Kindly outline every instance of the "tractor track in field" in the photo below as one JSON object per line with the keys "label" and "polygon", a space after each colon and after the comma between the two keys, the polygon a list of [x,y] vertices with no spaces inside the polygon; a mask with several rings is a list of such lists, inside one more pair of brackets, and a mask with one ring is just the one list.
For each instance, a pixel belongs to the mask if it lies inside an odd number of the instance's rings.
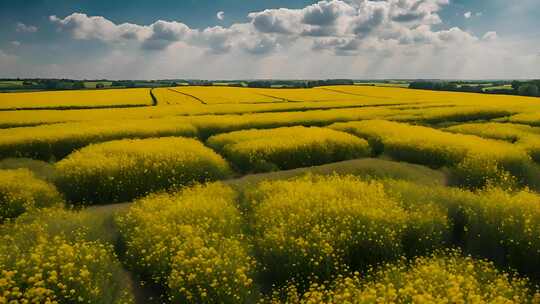
{"label": "tractor track in field", "polygon": [[336,93],[338,93],[350,95],[362,97],[374,98],[381,99],[387,99],[386,97],[372,96],[368,95],[360,94],[349,92],[338,90],[326,88],[320,87],[320,89]]}
{"label": "tractor track in field", "polygon": [[193,95],[179,91],[170,88],[166,88],[170,91],[187,96],[192,98],[198,101],[199,102],[204,105],[209,105],[205,101]]}
{"label": "tractor track in field", "polygon": [[151,88],[149,94],[150,92],[150,94],[152,101],[152,106],[157,106],[158,104],[158,100],[156,96],[155,96],[153,92],[154,88]]}

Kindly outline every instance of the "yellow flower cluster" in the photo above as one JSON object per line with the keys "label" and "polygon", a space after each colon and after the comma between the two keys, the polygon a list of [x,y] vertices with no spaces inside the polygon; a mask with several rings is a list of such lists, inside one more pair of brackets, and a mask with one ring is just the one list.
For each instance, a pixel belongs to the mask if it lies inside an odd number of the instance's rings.
{"label": "yellow flower cluster", "polygon": [[0,109],[23,109],[56,108],[68,109],[75,108],[90,108],[147,105],[152,105],[149,89],[117,89],[113,90],[83,90],[61,91],[38,92],[20,93],[4,93],[0,94]]}
{"label": "yellow flower cluster", "polygon": [[155,282],[167,287],[169,299],[175,303],[244,303],[255,296],[253,277],[255,263],[243,242],[241,215],[235,207],[236,193],[230,188],[219,183],[204,185],[200,185],[185,189],[177,193],[152,195],[136,202],[125,215],[120,215],[117,219],[126,247],[126,257],[133,269]]}
{"label": "yellow flower cluster", "polygon": [[387,154],[398,160],[422,164],[434,167],[457,167],[456,178],[459,183],[472,187],[483,186],[489,177],[497,177],[503,171],[507,171],[520,179],[525,178],[527,167],[530,162],[530,158],[524,150],[509,143],[486,139],[471,135],[454,134],[430,128],[380,120],[366,121],[334,124],[330,128],[348,132],[366,138],[376,152]]}
{"label": "yellow flower cluster", "polygon": [[[69,235],[52,233],[55,228],[47,226],[51,218],[43,218],[31,221],[28,217],[12,223],[6,224],[0,228],[0,303],[133,303],[134,301],[129,284],[113,251],[113,247],[97,241],[86,241],[81,234]],[[51,210],[47,215],[70,216],[63,210]]]}
{"label": "yellow flower cluster", "polygon": [[57,172],[56,184],[70,202],[83,203],[107,203],[125,201],[142,196],[153,191],[178,187],[195,182],[200,182],[222,178],[228,175],[230,170],[226,161],[220,156],[197,140],[179,137],[164,137],[138,140],[121,140],[92,145],[75,152],[55,165]]}
{"label": "yellow flower cluster", "polygon": [[26,169],[18,169],[14,170],[0,170],[0,223],[7,219],[16,217],[26,211],[38,208],[49,207],[55,205],[61,205],[63,200],[61,196],[54,186],[34,176],[32,172]]}
{"label": "yellow flower cluster", "polygon": [[385,190],[391,196],[401,201],[406,209],[416,209],[419,204],[438,206],[446,213],[452,225],[452,238],[451,243],[463,247],[466,252],[485,257],[495,261],[499,264],[510,266],[523,274],[537,273],[540,269],[540,195],[525,190],[514,192],[509,192],[496,188],[491,188],[475,193],[455,188],[426,186],[402,181],[385,181]]}
{"label": "yellow flower cluster", "polygon": [[512,142],[516,142],[530,134],[540,135],[540,129],[526,125],[507,123],[488,122],[484,123],[471,123],[452,126],[445,129],[447,131],[457,133],[475,135],[486,138],[503,140]]}
{"label": "yellow flower cluster", "polygon": [[520,113],[512,116],[508,118],[508,121],[514,123],[525,124],[533,126],[540,126],[540,111],[539,109],[535,109],[535,111]]}
{"label": "yellow flower cluster", "polygon": [[447,303],[502,304],[540,303],[540,296],[528,288],[528,281],[521,279],[514,278],[507,273],[499,272],[491,263],[462,255],[458,252],[452,251],[445,253],[438,253],[430,257],[424,257],[416,258],[409,267],[404,261],[386,265],[372,275],[371,280],[365,282],[360,279],[358,274],[346,277],[340,277],[328,285],[313,283],[307,292],[301,293],[292,285],[285,290],[285,301],[281,300],[278,291],[266,302],[274,304],[285,303],[293,304],[338,303],[370,304],[382,303],[394,303],[443,304]]}
{"label": "yellow flower cluster", "polygon": [[413,248],[428,250],[443,245],[449,228],[445,215],[437,211],[429,212],[419,209],[423,216],[405,210],[398,201],[391,198],[386,194],[382,184],[374,181],[366,182],[351,176],[309,176],[287,181],[264,182],[246,195],[246,210],[251,210],[256,249],[269,278],[276,281],[285,281],[291,278],[302,280],[314,276],[321,278],[328,278],[351,267],[355,269],[365,269],[370,265],[396,257]]}
{"label": "yellow flower cluster", "polygon": [[540,162],[540,128],[526,125],[507,123],[497,123],[493,122],[491,123],[475,123],[459,125],[448,128],[446,130],[457,133],[477,135],[483,137],[510,141],[522,148],[529,154],[534,161]]}
{"label": "yellow flower cluster", "polygon": [[233,132],[214,136],[208,139],[208,145],[221,152],[239,168],[243,171],[271,171],[317,165],[350,159],[369,156],[370,150],[367,141],[346,133],[323,128],[298,126],[264,130],[250,130]]}
{"label": "yellow flower cluster", "polygon": [[142,138],[172,136],[196,137],[197,131],[193,126],[178,118],[162,118],[160,119],[132,120],[123,120],[115,121],[111,120],[73,123],[65,123],[46,125],[35,127],[25,127],[0,130],[0,157],[29,157],[42,160],[61,159],[75,150],[93,143],[105,142],[111,140],[129,138]]}
{"label": "yellow flower cluster", "polygon": [[538,194],[526,191],[511,193],[498,189],[488,189],[478,194],[475,200],[469,200],[464,211],[466,222],[465,247],[470,251],[511,266],[523,273],[534,273],[540,269],[540,198]]}

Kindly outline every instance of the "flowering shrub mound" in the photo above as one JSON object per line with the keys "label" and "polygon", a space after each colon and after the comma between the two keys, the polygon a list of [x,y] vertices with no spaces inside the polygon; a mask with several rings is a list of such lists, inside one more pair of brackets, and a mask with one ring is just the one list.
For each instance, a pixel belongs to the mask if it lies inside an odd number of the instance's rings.
{"label": "flowering shrub mound", "polygon": [[256,172],[289,169],[317,165],[350,159],[369,156],[370,152],[369,145],[365,140],[346,133],[322,128],[297,126],[265,130],[259,130],[255,129],[228,133],[214,136],[208,139],[208,145],[221,152],[241,170],[245,172],[255,171]]}
{"label": "flowering shrub mound", "polygon": [[504,181],[507,176],[513,176],[518,182],[526,182],[526,178],[528,167],[531,163],[531,159],[525,150],[506,142],[481,138],[473,135],[455,134],[421,126],[417,126],[381,120],[369,120],[360,122],[338,123],[329,126],[333,129],[348,132],[367,139],[375,152],[384,153],[398,160],[427,165],[435,168],[444,167],[456,168],[454,175],[457,184],[474,188],[482,187],[490,181]]}
{"label": "flowering shrub mound", "polygon": [[302,293],[292,284],[281,293],[277,291],[266,302],[275,304],[282,303],[296,304],[303,303],[403,303],[530,303],[540,303],[540,295],[531,290],[527,280],[515,278],[508,274],[497,270],[492,263],[463,256],[459,252],[451,251],[446,253],[440,253],[427,257],[416,258],[410,265],[404,261],[398,263],[388,264],[373,273],[369,280],[361,280],[358,274],[350,276],[341,276],[329,285],[313,283],[308,291]]}
{"label": "flowering shrub mound", "polygon": [[0,170],[0,223],[7,219],[16,217],[28,210],[32,210],[36,208],[48,207],[62,203],[63,199],[54,186],[34,176],[32,172],[26,169],[17,169],[15,170]]}
{"label": "flowering shrub mound", "polygon": [[230,174],[229,166],[223,158],[197,140],[178,137],[166,137],[137,140],[125,140],[113,141],[89,146],[72,154],[56,164],[58,175],[56,182],[57,186],[65,195],[68,201],[75,203],[108,203],[126,201],[139,197],[154,191],[174,188],[194,183],[224,178]]}
{"label": "flowering shrub mound", "polygon": [[82,230],[72,234],[58,233],[52,233],[53,227],[49,227],[50,219],[56,216],[63,217],[70,217],[76,213],[54,208],[43,210],[41,215],[36,219],[22,217],[13,223],[9,223],[0,227],[0,303],[134,303],[130,285],[114,252],[112,246],[102,242],[86,240]]}
{"label": "flowering shrub mound", "polygon": [[176,194],[166,194],[152,195],[136,202],[125,215],[119,216],[116,221],[120,228],[126,247],[125,257],[132,269],[149,279],[167,288],[169,299],[176,303],[243,303],[255,296],[253,278],[255,263],[243,241],[242,226],[240,213],[235,207],[236,193],[228,187],[218,183],[184,189]]}
{"label": "flowering shrub mound", "polygon": [[407,252],[419,253],[444,245],[449,229],[446,216],[436,209],[430,210],[430,205],[418,210],[422,216],[402,207],[399,201],[393,199],[386,195],[382,184],[378,182],[366,182],[351,176],[308,176],[302,178],[286,181],[264,182],[247,195],[248,205],[246,209],[252,212],[251,220],[253,224],[255,248],[265,271],[270,280],[282,282],[291,278],[302,280],[314,276],[325,279],[350,267],[357,269],[366,269],[371,265],[399,257]]}

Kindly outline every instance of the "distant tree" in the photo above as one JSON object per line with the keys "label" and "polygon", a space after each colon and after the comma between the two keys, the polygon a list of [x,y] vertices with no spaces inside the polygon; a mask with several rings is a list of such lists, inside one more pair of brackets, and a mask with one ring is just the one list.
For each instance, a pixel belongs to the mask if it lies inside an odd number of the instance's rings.
{"label": "distant tree", "polygon": [[519,88],[522,84],[520,81],[515,80],[513,81],[512,81],[511,85],[514,91],[518,92]]}
{"label": "distant tree", "polygon": [[55,80],[43,80],[42,82],[45,88],[45,89],[50,90],[54,90],[59,88],[59,81]]}
{"label": "distant tree", "polygon": [[97,89],[101,89],[105,87],[106,86],[102,83],[97,83],[96,86]]}
{"label": "distant tree", "polygon": [[539,88],[538,86],[534,84],[530,84],[529,87],[529,91],[528,89],[529,96],[540,96]]}
{"label": "distant tree", "polygon": [[72,86],[72,89],[84,89],[85,87],[84,82],[80,81],[76,81],[78,82],[74,82]]}
{"label": "distant tree", "polygon": [[23,81],[23,86],[32,86],[33,84],[33,82],[29,81]]}
{"label": "distant tree", "polygon": [[539,96],[539,89],[537,85],[533,84],[523,84],[525,85],[521,85],[518,90],[518,94],[524,96]]}

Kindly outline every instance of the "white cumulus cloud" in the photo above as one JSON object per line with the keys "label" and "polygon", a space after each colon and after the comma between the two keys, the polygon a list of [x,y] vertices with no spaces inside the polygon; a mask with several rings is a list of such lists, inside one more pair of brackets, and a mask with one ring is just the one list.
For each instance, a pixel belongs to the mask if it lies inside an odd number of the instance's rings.
{"label": "white cumulus cloud", "polygon": [[494,31],[491,31],[487,32],[483,35],[482,40],[489,41],[493,41],[497,39],[498,37],[497,33]]}
{"label": "white cumulus cloud", "polygon": [[223,11],[219,11],[218,13],[217,11],[216,18],[219,20],[224,20],[225,16],[225,13]]}
{"label": "white cumulus cloud", "polygon": [[18,32],[33,33],[38,31],[38,27],[31,25],[27,25],[21,22],[18,22],[15,27],[16,31]]}
{"label": "white cumulus cloud", "polygon": [[[163,50],[177,43],[204,49],[213,54],[225,54],[230,52],[239,51],[257,56],[270,54],[277,51],[285,52],[289,49],[303,49],[307,52],[329,52],[335,55],[354,55],[376,51],[388,57],[397,52],[412,54],[419,53],[413,49],[428,46],[439,48],[469,44],[492,39],[487,37],[481,39],[457,27],[445,29],[439,14],[442,7],[448,4],[448,0],[324,0],[299,9],[281,8],[250,12],[246,23],[237,23],[227,27],[218,26],[199,29],[191,28],[180,21],[170,21],[158,20],[148,26],[129,23],[117,24],[102,16],[89,16],[83,13],[74,13],[63,18],[51,16],[50,21],[57,25],[59,31],[70,33],[74,39],[87,40],[95,39],[109,43],[117,43],[132,41],[139,43],[142,48],[148,50]],[[220,20],[225,17],[223,12],[218,12],[216,16]],[[468,12],[469,17],[473,14]]]}

